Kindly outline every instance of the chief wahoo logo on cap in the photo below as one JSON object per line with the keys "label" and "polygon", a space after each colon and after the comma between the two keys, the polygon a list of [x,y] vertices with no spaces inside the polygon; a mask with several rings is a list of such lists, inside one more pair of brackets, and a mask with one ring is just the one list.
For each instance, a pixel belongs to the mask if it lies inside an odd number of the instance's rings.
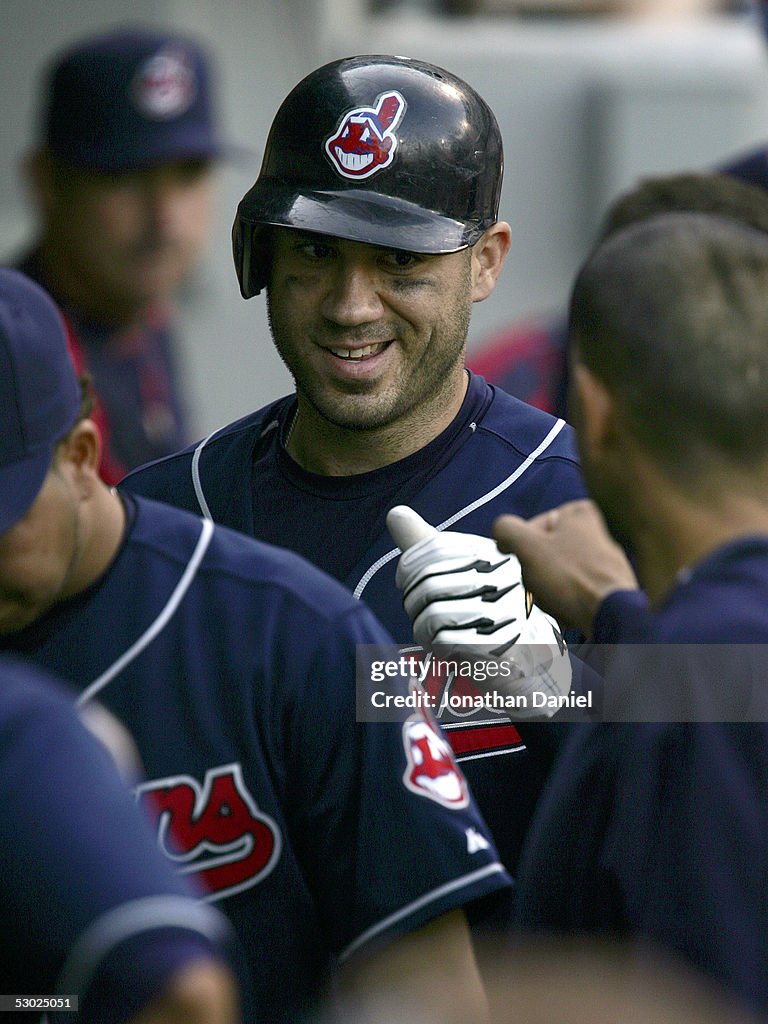
{"label": "chief wahoo logo on cap", "polygon": [[133,84],[133,95],[137,108],[146,116],[155,120],[165,120],[181,116],[190,108],[197,95],[197,86],[193,63],[189,54],[180,45],[162,49],[142,64],[135,77]]}

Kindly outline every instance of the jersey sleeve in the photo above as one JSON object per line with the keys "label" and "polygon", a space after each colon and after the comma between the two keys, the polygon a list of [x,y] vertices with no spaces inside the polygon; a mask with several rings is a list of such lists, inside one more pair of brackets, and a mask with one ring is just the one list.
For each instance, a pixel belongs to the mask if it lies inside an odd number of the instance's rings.
{"label": "jersey sleeve", "polygon": [[[356,644],[384,644],[392,652],[395,647],[365,606],[359,605],[328,631],[311,655],[311,662],[297,670],[310,680],[297,712],[288,762],[293,766],[294,824],[302,861],[309,876],[334,951],[341,961],[372,945],[416,929],[437,916],[507,888],[511,883],[445,738],[428,711],[404,708],[395,722],[356,722],[354,680]],[[408,682],[401,678],[388,680],[388,692],[408,695]]]}
{"label": "jersey sleeve", "polygon": [[78,994],[83,1021],[118,1021],[136,1012],[159,992],[173,972],[193,959],[220,954],[228,929],[221,915],[199,903],[162,857],[108,753],[78,719],[68,692],[23,666],[3,662],[0,671],[0,797],[4,811],[0,819],[0,905],[5,925],[0,943],[3,952],[0,978],[16,992]]}
{"label": "jersey sleeve", "polygon": [[641,643],[652,622],[652,613],[647,596],[643,590],[618,590],[608,595],[598,607],[593,624],[593,638],[596,643]]}

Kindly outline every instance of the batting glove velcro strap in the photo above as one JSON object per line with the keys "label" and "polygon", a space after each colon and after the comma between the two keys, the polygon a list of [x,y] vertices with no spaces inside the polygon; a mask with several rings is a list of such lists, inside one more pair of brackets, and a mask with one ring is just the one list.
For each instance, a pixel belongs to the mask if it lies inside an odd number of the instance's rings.
{"label": "batting glove velcro strap", "polygon": [[412,622],[415,641],[427,649],[439,648],[439,656],[477,662],[497,662],[499,667],[487,684],[474,683],[479,689],[527,699],[516,701],[515,717],[540,717],[552,715],[557,709],[532,698],[534,691],[551,698],[569,694],[572,674],[570,659],[557,622],[534,604],[523,583],[521,565],[515,556],[500,553],[493,539],[480,536],[447,531],[439,532],[425,523],[413,510],[400,506],[387,517],[390,531],[403,552],[396,569],[396,583],[403,593],[404,607]]}

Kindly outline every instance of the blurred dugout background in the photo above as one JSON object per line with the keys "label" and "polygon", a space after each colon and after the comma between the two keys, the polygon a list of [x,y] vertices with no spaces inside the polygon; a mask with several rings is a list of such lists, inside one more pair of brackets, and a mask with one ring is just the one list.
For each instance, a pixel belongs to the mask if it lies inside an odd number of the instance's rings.
{"label": "blurred dugout background", "polygon": [[475,308],[469,347],[505,324],[564,305],[575,269],[583,258],[607,202],[643,175],[710,167],[768,139],[768,45],[740,3],[711,0],[231,0],[65,0],[0,0],[3,59],[0,63],[0,257],[10,257],[27,238],[32,226],[17,164],[33,138],[39,70],[51,53],[82,34],[125,22],[178,26],[206,41],[218,65],[220,106],[226,133],[254,151],[252,157],[221,169],[217,223],[208,255],[185,295],[183,357],[193,408],[195,433],[201,435],[285,392],[291,384],[270,343],[262,296],[245,303],[240,297],[231,263],[229,235],[236,204],[255,178],[270,121],[281,99],[304,73],[325,61],[356,52],[390,52],[416,56],[443,65],[467,79],[487,99],[497,114],[505,141],[506,169],[501,215],[513,225],[514,245],[502,281],[489,301]]}

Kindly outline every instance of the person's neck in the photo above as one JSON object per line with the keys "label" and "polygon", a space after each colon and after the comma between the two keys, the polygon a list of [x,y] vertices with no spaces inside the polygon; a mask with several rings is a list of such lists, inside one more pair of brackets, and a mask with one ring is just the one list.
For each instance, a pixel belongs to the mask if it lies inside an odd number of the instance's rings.
{"label": "person's neck", "polygon": [[468,377],[463,368],[428,404],[422,404],[395,422],[378,428],[357,430],[341,427],[327,420],[299,393],[294,419],[289,426],[286,448],[291,457],[303,468],[318,475],[337,476],[351,476],[373,471],[405,458],[425,447],[447,428],[458,414],[468,388]]}
{"label": "person's neck", "polygon": [[56,244],[43,238],[39,247],[39,260],[45,284],[60,304],[97,323],[120,329],[129,328],[141,322],[146,312],[146,304],[133,301],[128,298],[119,298],[94,285],[74,266],[66,254],[57,252]]}
{"label": "person's neck", "polygon": [[755,490],[740,491],[718,486],[715,495],[685,494],[672,487],[656,492],[643,491],[647,496],[632,532],[639,577],[653,606],[657,606],[674,587],[682,571],[691,568],[722,546],[743,537],[758,534],[768,534],[768,502]]}
{"label": "person's neck", "polygon": [[86,533],[83,538],[83,552],[76,571],[71,580],[66,596],[73,596],[85,590],[99,580],[111,565],[122,543],[126,527],[127,515],[121,498],[115,489],[99,482],[92,500]]}

